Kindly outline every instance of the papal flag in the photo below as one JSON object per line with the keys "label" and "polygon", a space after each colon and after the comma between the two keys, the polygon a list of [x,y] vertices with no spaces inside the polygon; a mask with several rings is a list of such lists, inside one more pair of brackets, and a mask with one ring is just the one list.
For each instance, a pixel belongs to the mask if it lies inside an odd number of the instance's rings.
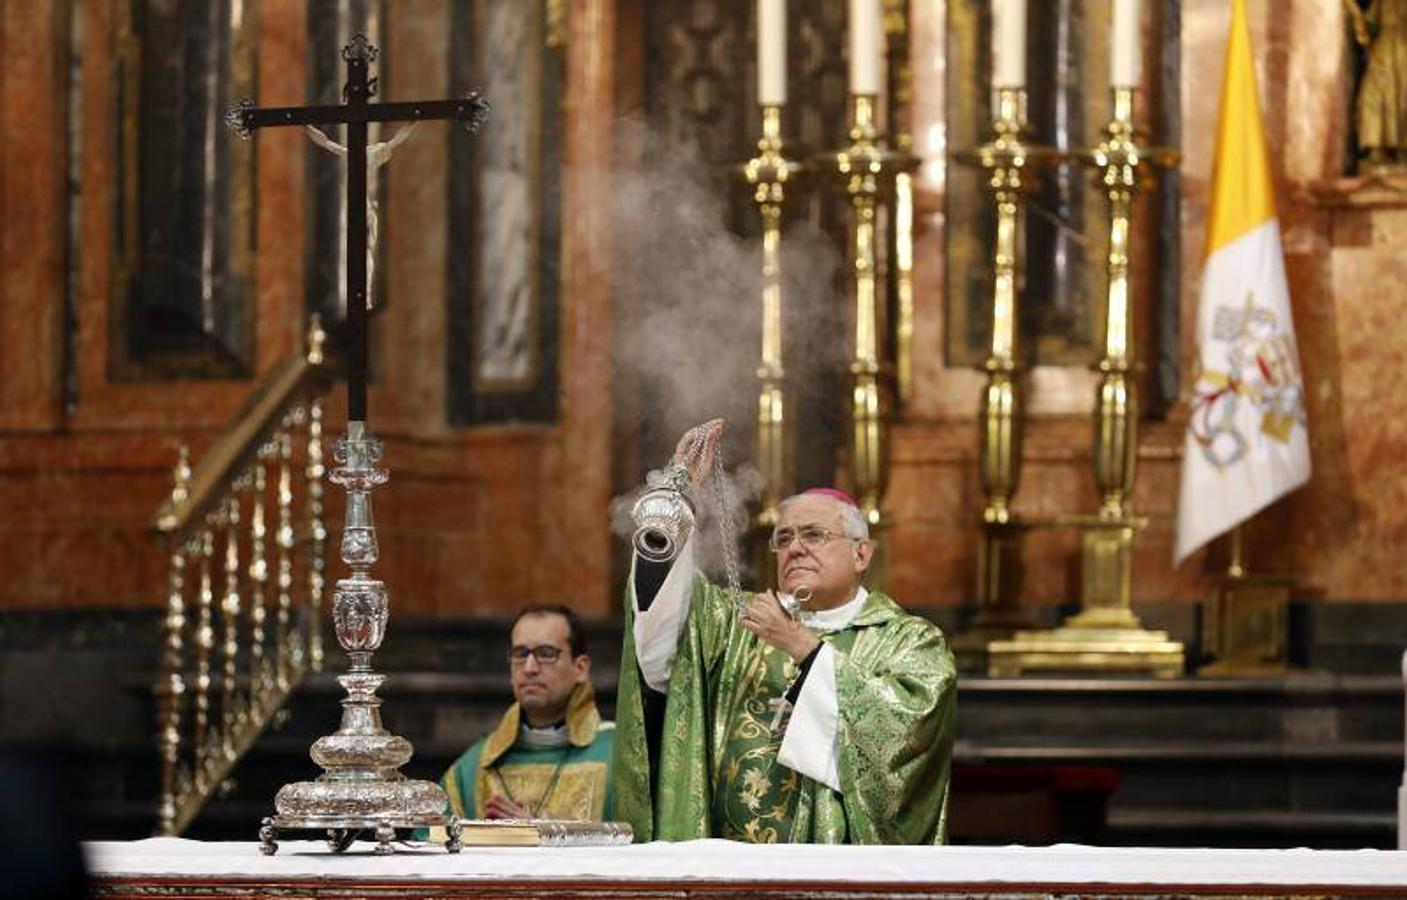
{"label": "papal flag", "polygon": [[1268,156],[1260,111],[1244,0],[1234,0],[1222,88],[1205,259],[1197,320],[1197,375],[1182,467],[1174,558],[1177,562],[1308,480],[1311,470],[1302,379],[1294,333]]}

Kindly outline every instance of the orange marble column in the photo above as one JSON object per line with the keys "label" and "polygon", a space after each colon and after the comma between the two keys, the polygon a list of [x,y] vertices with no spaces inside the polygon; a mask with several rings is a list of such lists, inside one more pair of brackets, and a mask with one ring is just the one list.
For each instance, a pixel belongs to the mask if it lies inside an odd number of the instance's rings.
{"label": "orange marble column", "polygon": [[616,13],[614,0],[582,0],[568,4],[567,93],[565,100],[563,207],[562,380],[560,438],[546,463],[559,492],[541,521],[545,558],[562,567],[562,597],[588,615],[604,615],[615,608],[609,585],[610,537],[608,526],[611,461],[611,387],[610,198],[615,109],[614,76]]}
{"label": "orange marble column", "polygon": [[1287,253],[1297,333],[1305,379],[1313,475],[1308,485],[1283,501],[1253,532],[1253,553],[1264,562],[1286,564],[1306,585],[1334,598],[1401,600],[1407,578],[1407,479],[1402,472],[1402,460],[1407,457],[1407,390],[1398,374],[1407,368],[1407,324],[1400,299],[1407,293],[1407,257],[1401,252],[1407,237],[1407,178],[1385,183],[1349,178],[1328,180],[1313,186],[1298,212],[1306,232],[1293,253]]}
{"label": "orange marble column", "polygon": [[0,271],[4,271],[0,299],[0,358],[4,362],[0,383],[0,430],[45,430],[57,427],[62,419],[63,335],[67,208],[66,171],[67,49],[66,3],[55,0],[35,1],[0,6],[0,159]]}
{"label": "orange marble column", "polygon": [[[275,128],[261,130],[258,137],[256,194],[258,266],[257,273],[257,370],[261,372],[302,346],[304,321],[305,149],[307,140],[297,129]],[[301,0],[260,0],[257,7],[260,18],[260,38],[257,103],[263,107],[306,104],[307,50],[306,4]]]}
{"label": "orange marble column", "polygon": [[[446,294],[448,237],[449,129],[463,127],[442,122],[423,122],[386,167],[389,186],[385,208],[388,305],[371,319],[375,368],[381,375],[371,392],[371,419],[378,434],[405,431],[426,435],[445,431]],[[390,66],[381,100],[449,97],[450,8],[439,0],[413,0],[399,3],[383,27],[386,52],[381,62]],[[383,128],[378,140],[388,140],[403,123]],[[493,109],[485,128],[494,128],[498,116],[514,114]]]}

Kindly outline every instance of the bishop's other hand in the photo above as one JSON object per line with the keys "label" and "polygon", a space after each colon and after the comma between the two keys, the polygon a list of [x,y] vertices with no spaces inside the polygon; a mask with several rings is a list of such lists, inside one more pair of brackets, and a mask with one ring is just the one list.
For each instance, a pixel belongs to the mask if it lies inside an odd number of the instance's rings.
{"label": "bishop's other hand", "polygon": [[785,652],[796,662],[804,660],[820,642],[816,634],[789,614],[772,591],[753,594],[745,606],[740,618],[740,624],[767,644]]}

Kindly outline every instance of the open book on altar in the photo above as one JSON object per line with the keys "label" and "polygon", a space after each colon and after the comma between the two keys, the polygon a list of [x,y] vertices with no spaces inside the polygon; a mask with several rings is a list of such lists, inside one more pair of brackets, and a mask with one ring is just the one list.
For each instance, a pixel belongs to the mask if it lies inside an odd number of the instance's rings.
{"label": "open book on altar", "polygon": [[[610,846],[631,844],[634,832],[629,824],[622,822],[596,822],[573,820],[549,820],[506,819],[488,820],[469,819],[460,821],[462,845],[467,846]],[[432,829],[431,839],[443,840],[443,829]]]}

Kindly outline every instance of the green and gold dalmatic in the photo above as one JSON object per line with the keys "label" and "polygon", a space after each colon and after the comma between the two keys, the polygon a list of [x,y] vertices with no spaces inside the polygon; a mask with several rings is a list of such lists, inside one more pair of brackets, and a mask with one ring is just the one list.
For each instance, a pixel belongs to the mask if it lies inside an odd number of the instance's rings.
{"label": "green and gold dalmatic", "polygon": [[777,762],[781,738],[770,729],[776,706],[797,670],[789,657],[741,627],[726,591],[699,578],[673,665],[658,752],[658,773],[652,773],[647,749],[641,684],[633,638],[634,585],[627,591],[625,641],[618,700],[615,768],[617,816],[631,824],[638,841],[720,837],[756,842],[910,844],[944,842],[955,711],[956,678],[953,661],[941,631],[926,620],[909,615],[887,596],[873,591],[855,619],[842,630],[821,635],[836,651],[840,793]]}

